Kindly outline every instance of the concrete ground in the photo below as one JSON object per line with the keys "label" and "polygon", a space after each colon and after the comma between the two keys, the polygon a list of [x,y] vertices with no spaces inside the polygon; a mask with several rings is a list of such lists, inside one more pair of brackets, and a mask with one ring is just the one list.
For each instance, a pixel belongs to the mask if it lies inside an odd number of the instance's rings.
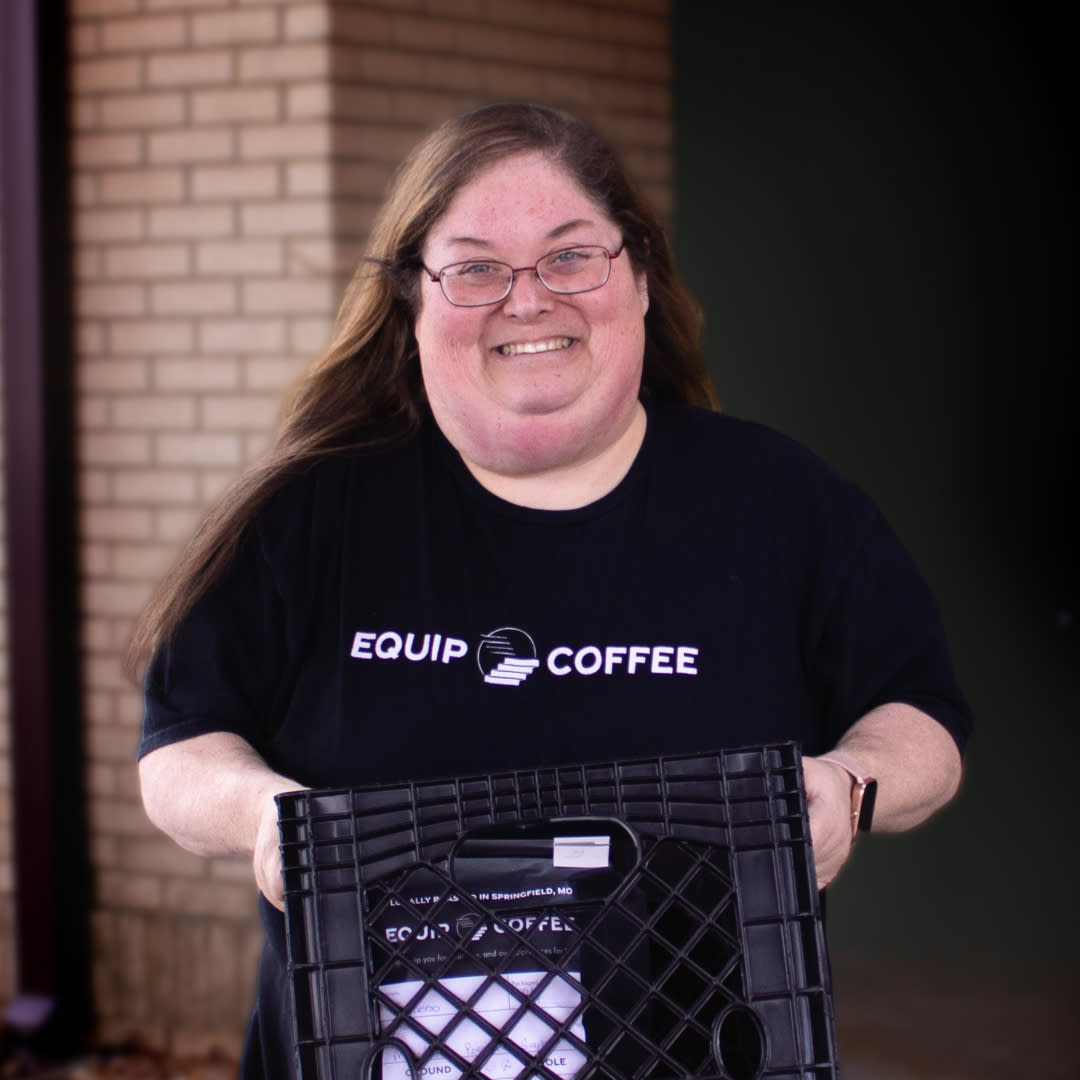
{"label": "concrete ground", "polygon": [[1000,976],[950,973],[922,974],[890,970],[886,981],[851,958],[833,958],[839,1052],[842,1080],[1059,1080],[1080,1080],[1080,972],[1067,977],[1004,980]]}
{"label": "concrete ground", "polygon": [[[886,970],[850,956],[832,956],[841,1080],[1080,1080],[1080,974],[1004,979],[1000,975],[908,970],[892,965]],[[175,1061],[150,1053],[114,1052],[93,1054],[66,1065],[41,1066],[0,1056],[0,1080],[229,1080],[236,1076],[236,1064],[221,1058]]]}

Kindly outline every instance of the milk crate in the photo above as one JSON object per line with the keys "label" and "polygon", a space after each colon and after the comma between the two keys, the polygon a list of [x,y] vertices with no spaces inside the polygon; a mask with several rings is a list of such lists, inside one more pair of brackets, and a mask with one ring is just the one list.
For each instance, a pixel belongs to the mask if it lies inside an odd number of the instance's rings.
{"label": "milk crate", "polygon": [[278,797],[297,1063],[302,1080],[778,1080],[821,1080],[838,1077],[829,967],[809,836],[801,754],[796,743],[352,788],[288,793]]}

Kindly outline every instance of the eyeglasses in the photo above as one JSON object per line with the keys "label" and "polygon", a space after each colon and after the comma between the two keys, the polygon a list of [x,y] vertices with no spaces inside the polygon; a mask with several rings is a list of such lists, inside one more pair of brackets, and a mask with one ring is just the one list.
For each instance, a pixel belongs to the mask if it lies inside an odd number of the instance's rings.
{"label": "eyeglasses", "polygon": [[533,270],[542,284],[550,291],[557,294],[575,294],[598,289],[609,281],[611,262],[624,251],[625,244],[613,253],[600,246],[586,245],[558,250],[546,255],[533,266],[516,268],[502,262],[478,259],[451,264],[436,272],[424,266],[432,282],[438,282],[447,300],[455,306],[472,307],[498,303],[509,295],[517,274]]}

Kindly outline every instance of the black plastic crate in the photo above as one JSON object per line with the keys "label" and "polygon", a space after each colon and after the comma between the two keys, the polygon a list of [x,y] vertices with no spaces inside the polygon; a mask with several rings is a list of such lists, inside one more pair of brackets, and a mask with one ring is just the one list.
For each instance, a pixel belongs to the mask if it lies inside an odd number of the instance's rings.
{"label": "black plastic crate", "polygon": [[297,1057],[303,1080],[410,1080],[420,1078],[519,1080],[818,1080],[837,1076],[830,978],[810,843],[800,750],[794,743],[693,755],[671,756],[327,791],[304,791],[278,796]]}

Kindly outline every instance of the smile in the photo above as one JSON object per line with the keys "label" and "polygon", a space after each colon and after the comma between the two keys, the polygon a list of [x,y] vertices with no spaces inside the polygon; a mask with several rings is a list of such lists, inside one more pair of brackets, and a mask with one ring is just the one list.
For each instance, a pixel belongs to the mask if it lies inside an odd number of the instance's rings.
{"label": "smile", "polygon": [[497,351],[504,356],[513,356],[523,354],[534,354],[568,348],[574,340],[569,337],[561,337],[538,342],[518,344],[509,344],[498,346]]}

